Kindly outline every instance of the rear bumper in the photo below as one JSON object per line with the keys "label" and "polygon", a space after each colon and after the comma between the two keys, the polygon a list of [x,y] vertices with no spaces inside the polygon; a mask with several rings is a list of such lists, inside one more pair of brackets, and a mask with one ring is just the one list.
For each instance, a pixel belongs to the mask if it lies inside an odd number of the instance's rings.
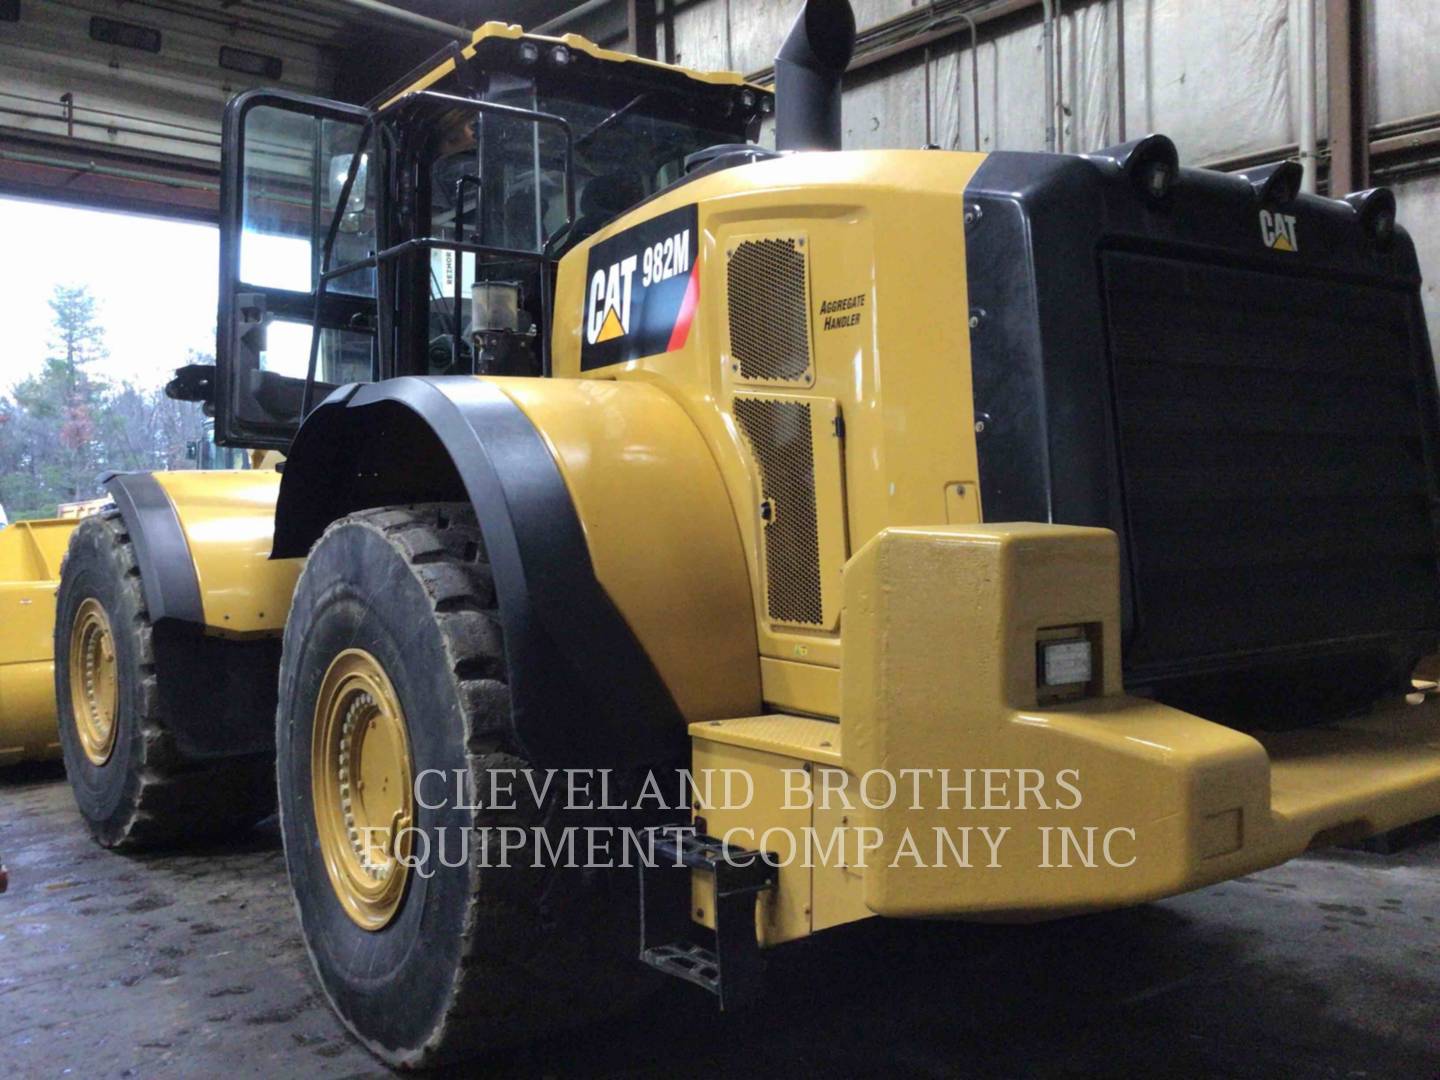
{"label": "rear bumper", "polygon": [[1326,727],[1263,736],[1271,767],[1271,816],[1256,838],[1255,850],[1265,864],[1280,861],[1305,849],[1364,838],[1440,814],[1440,700],[1432,697],[1419,706],[1399,702],[1374,710],[1370,715]]}
{"label": "rear bumper", "polygon": [[[879,839],[864,868],[864,903],[871,912],[894,917],[956,917],[1024,921],[1115,907],[1172,895],[1280,863],[1312,847],[1357,839],[1440,814],[1440,701],[1384,703],[1360,719],[1257,737],[1123,692],[1120,682],[1115,541],[1111,532],[1050,526],[998,525],[886,530],[846,566],[845,665],[842,677],[843,767],[863,795],[867,772],[901,776],[901,798],[860,808]],[[1036,705],[1036,634],[1057,627],[1084,627],[1096,644],[1100,671],[1085,698],[1059,707]],[[958,865],[950,851],[969,830],[969,865]]]}
{"label": "rear bumper", "polygon": [[1009,722],[1023,729],[1027,760],[1049,763],[1040,769],[1048,781],[1055,770],[1074,769],[1068,778],[1084,798],[1072,809],[1009,811],[985,815],[1013,827],[993,888],[963,889],[916,907],[906,899],[915,891],[877,880],[877,910],[891,915],[999,915],[1017,919],[1046,918],[1149,901],[1184,892],[1282,863],[1311,848],[1351,842],[1440,814],[1440,699],[1410,706],[1403,699],[1377,707],[1366,716],[1319,727],[1253,736],[1147,701],[1119,696],[1053,712],[1017,712]]}

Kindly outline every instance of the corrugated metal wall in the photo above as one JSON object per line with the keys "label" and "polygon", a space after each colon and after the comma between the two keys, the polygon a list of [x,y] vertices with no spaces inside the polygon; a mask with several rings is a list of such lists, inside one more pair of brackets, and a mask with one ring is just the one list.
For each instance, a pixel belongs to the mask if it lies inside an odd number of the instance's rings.
{"label": "corrugated metal wall", "polygon": [[[1124,8],[1126,136],[1160,130],[1174,138],[1187,163],[1210,163],[1296,142],[1294,101],[1301,67],[1293,31],[1296,0],[1085,0],[1060,5],[1065,150],[1095,150],[1118,137],[1117,10]],[[1045,132],[1041,9],[1037,4],[1027,12],[980,27],[979,61],[982,147],[986,149],[1043,150]],[[1433,0],[1375,0],[1366,10],[1375,62],[1371,71],[1373,122],[1378,124],[1440,111],[1440,5]],[[776,48],[801,5],[799,0],[697,0],[679,7],[674,17],[676,61],[699,69],[728,68],[751,73],[768,68]],[[924,140],[923,52],[918,50],[849,77],[845,103],[846,128],[857,146],[919,146]],[[946,146],[972,146],[969,35],[961,32],[931,50],[935,141]],[[853,0],[861,31],[918,8],[898,0]],[[1316,3],[1320,132],[1324,135],[1324,3]]]}
{"label": "corrugated metal wall", "polygon": [[[1296,105],[1301,67],[1294,30],[1298,0],[1062,0],[1060,21],[1063,122],[1058,139],[1063,150],[1088,151],[1121,140],[1118,20],[1123,11],[1125,138],[1158,131],[1171,136],[1187,164],[1213,165],[1269,153],[1274,160],[1293,152],[1297,139]],[[978,50],[980,149],[1041,150],[1046,146],[1042,12],[1038,4],[1022,12],[980,25]],[[1369,88],[1371,123],[1378,126],[1440,113],[1440,4],[1433,0],[1373,0],[1364,11],[1372,58]],[[799,0],[697,0],[676,12],[674,46],[679,62],[701,68],[765,69],[800,5]],[[848,147],[919,147],[927,142],[925,52],[917,49],[847,76],[843,113]],[[976,146],[969,34],[962,31],[930,49],[930,140],[942,147],[968,149]],[[1396,189],[1401,218],[1420,248],[1436,353],[1440,346],[1440,180],[1421,172],[1384,181]],[[924,7],[895,0],[852,0],[861,32]],[[1325,3],[1316,1],[1318,133],[1326,137]]]}

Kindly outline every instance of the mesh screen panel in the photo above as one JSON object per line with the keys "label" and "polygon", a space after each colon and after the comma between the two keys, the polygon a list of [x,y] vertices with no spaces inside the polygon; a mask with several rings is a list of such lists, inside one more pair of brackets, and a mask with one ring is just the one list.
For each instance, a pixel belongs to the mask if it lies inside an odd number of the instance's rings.
{"label": "mesh screen panel", "polygon": [[747,380],[802,381],[810,368],[806,255],[797,240],[777,238],[741,242],[732,253],[727,266],[728,314],[731,354],[740,366],[740,376]]}
{"label": "mesh screen panel", "polygon": [[806,403],[738,397],[734,403],[734,415],[760,467],[762,489],[770,516],[765,527],[767,608],[771,618],[781,621],[820,625],[823,620],[811,407]]}

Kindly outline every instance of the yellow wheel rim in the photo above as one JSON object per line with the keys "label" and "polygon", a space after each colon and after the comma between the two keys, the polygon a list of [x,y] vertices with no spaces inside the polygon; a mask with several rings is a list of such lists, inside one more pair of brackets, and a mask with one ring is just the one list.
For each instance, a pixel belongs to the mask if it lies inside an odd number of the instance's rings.
{"label": "yellow wheel rim", "polygon": [[387,925],[400,907],[408,877],[409,831],[413,821],[413,782],[405,717],[394,688],[378,661],[365,650],[347,649],[334,658],[322,681],[316,704],[311,754],[313,804],[320,849],[333,891],[349,917],[364,930],[378,931]]}
{"label": "yellow wheel rim", "polygon": [[88,597],[79,607],[71,627],[68,667],[73,712],[77,734],[84,753],[92,764],[103,767],[113,752],[117,734],[118,688],[114,640],[108,616],[98,600]]}

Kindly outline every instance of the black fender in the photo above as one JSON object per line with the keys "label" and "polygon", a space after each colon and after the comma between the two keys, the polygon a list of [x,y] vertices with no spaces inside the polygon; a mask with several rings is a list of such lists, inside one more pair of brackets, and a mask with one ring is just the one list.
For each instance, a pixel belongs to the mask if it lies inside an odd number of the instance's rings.
{"label": "black fender", "polygon": [[195,562],[173,502],[151,472],[110,474],[102,481],[123,520],[140,572],[142,593],[153,632],[154,661],[168,729],[182,755],[194,760],[273,754],[275,695],[280,649],[278,636],[233,640],[208,634]]}
{"label": "black fender", "polygon": [[174,505],[151,473],[112,473],[103,483],[126,525],[141,574],[141,585],[152,624],[173,621],[204,626],[204,617],[200,587],[192,556]]}
{"label": "black fender", "polygon": [[678,707],[650,659],[597,578],[579,517],[562,475],[542,435],[509,396],[483,380],[466,376],[402,378],[338,388],[305,419],[290,449],[282,474],[272,558],[303,556],[332,520],[368,507],[430,501],[470,501],[476,512],[494,577],[507,655],[515,740],[533,765],[623,768],[669,761],[685,752],[686,729]]}

